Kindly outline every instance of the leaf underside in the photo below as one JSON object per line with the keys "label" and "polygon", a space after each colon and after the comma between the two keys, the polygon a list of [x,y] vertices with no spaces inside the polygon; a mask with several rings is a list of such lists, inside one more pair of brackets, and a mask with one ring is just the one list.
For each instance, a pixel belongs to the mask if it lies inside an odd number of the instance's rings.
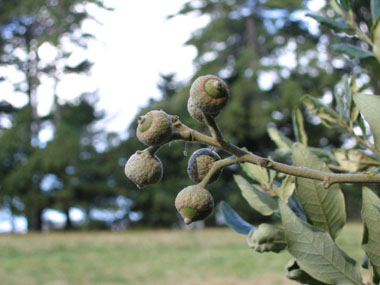
{"label": "leaf underside", "polygon": [[[321,229],[325,230],[335,239],[345,223],[346,219],[345,203],[343,194],[339,186],[335,184],[326,189],[323,186],[321,182],[304,178],[296,178],[296,195],[302,206],[309,222],[313,225]],[[293,161],[295,166],[304,166],[312,169],[326,172],[330,172],[325,163],[315,155],[306,147],[301,144],[297,143],[293,145]]]}
{"label": "leaf underside", "polygon": [[288,250],[296,259],[300,267],[314,278],[328,284],[362,284],[360,269],[357,263],[338,247],[328,233],[310,225],[304,222],[293,213],[285,203],[279,200],[279,207],[288,245]]}
{"label": "leaf underside", "polygon": [[372,266],[376,274],[380,276],[380,213],[377,206],[380,206],[380,198],[375,194],[368,188],[364,187],[362,192],[363,196],[362,217],[364,224],[364,231],[362,245],[363,250],[367,253],[369,259]]}

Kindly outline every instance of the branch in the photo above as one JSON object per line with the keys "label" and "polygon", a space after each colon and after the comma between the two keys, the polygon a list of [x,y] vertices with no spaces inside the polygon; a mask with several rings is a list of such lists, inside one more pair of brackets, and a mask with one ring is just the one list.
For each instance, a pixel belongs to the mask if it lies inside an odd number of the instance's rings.
{"label": "branch", "polygon": [[380,183],[380,174],[369,175],[365,174],[340,174],[320,171],[311,169],[304,167],[297,167],[273,161],[248,152],[232,144],[221,139],[214,138],[203,134],[181,123],[177,116],[173,124],[175,131],[172,137],[172,140],[183,140],[191,142],[197,142],[216,147],[224,151],[233,155],[234,156],[216,162],[202,182],[201,185],[206,186],[209,180],[215,172],[221,168],[234,164],[245,162],[251,163],[266,168],[270,169],[293,176],[307,178],[323,182],[323,186],[327,188],[336,183]]}

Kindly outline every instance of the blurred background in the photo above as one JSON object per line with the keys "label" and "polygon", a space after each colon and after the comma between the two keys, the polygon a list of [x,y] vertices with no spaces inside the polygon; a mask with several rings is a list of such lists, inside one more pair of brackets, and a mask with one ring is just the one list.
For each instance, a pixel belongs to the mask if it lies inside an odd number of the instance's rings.
{"label": "blurred background", "polygon": [[[192,80],[200,75],[217,74],[229,84],[232,96],[229,104],[217,120],[227,140],[262,156],[270,156],[282,160],[272,151],[276,148],[267,135],[267,126],[274,126],[293,139],[291,115],[302,95],[310,94],[332,105],[334,85],[348,72],[356,76],[360,85],[369,84],[377,91],[379,85],[370,78],[376,67],[368,58],[363,64],[365,70],[360,68],[358,59],[354,60],[333,51],[330,47],[339,36],[320,26],[307,13],[334,13],[324,0],[260,0],[128,1],[104,0],[15,0],[0,2],[0,232],[13,232],[68,230],[123,230],[131,228],[171,228],[184,226],[174,207],[175,195],[192,181],[187,177],[186,168],[188,156],[201,145],[175,142],[162,148],[158,154],[164,165],[164,176],[161,183],[139,190],[123,173],[124,164],[136,150],[145,148],[135,137],[136,117],[152,109],[162,109],[171,114],[179,115],[182,122],[201,131],[207,131],[206,127],[191,119],[186,110],[188,93]],[[240,167],[229,167],[219,181],[209,186],[216,202],[226,199],[248,222],[257,223],[265,219],[248,206],[231,177]],[[320,121],[308,116],[305,123],[311,146],[329,148],[353,143],[346,138],[320,125]],[[363,26],[369,21],[368,1],[353,1]],[[358,207],[349,207],[360,199],[348,190],[349,218],[356,219]],[[223,224],[216,210],[214,215],[205,221],[206,227]]]}

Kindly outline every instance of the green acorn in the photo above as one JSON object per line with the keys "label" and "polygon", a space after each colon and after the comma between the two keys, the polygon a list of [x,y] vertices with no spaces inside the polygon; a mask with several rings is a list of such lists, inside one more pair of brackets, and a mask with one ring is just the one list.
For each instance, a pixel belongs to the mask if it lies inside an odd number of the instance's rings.
{"label": "green acorn", "polygon": [[249,247],[260,253],[267,252],[273,252],[277,253],[282,251],[282,250],[286,249],[287,245],[284,231],[280,228],[267,223],[263,223],[259,225],[258,230],[251,230],[248,235],[247,240]]}
{"label": "green acorn", "polygon": [[175,205],[178,212],[180,213],[184,220],[185,224],[189,224],[195,221],[203,220],[213,211],[214,205],[214,201],[212,195],[204,188],[198,185],[192,185],[185,188],[179,192],[175,200]]}
{"label": "green acorn", "polygon": [[[215,161],[217,161],[221,159],[219,155],[215,152],[207,148],[202,148],[194,152],[189,159],[188,164],[187,171],[189,176],[194,182],[198,183],[202,181],[209,171],[213,165]],[[209,184],[217,180],[222,172],[222,169],[218,170],[210,179]]]}
{"label": "green acorn", "polygon": [[170,139],[173,129],[172,122],[168,114],[161,110],[154,110],[149,112],[145,115],[138,118],[138,125],[136,133],[139,140],[146,145],[151,146],[156,146],[161,145],[165,143]]}
{"label": "green acorn", "polygon": [[148,185],[157,183],[161,180],[163,173],[163,168],[162,163],[156,155],[152,155],[150,152],[145,150],[146,151],[138,151],[128,159],[124,169],[125,175],[136,184],[138,188],[142,188]]}
{"label": "green acorn", "polygon": [[192,104],[193,104],[207,114],[218,114],[227,103],[230,96],[228,88],[226,84],[223,80],[216,76],[212,75],[205,75],[197,78],[193,83],[190,90],[190,96],[189,100],[192,100]]}

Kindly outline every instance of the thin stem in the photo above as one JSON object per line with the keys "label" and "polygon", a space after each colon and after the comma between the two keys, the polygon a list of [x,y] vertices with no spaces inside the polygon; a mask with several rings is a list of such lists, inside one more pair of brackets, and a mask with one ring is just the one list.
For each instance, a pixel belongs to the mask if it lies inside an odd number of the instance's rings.
{"label": "thin stem", "polygon": [[235,157],[237,156],[232,156],[227,158],[214,162],[211,168],[208,172],[207,174],[199,184],[201,186],[205,188],[210,181],[214,174],[215,173],[221,169],[228,166],[239,163],[239,158]]}
{"label": "thin stem", "polygon": [[203,113],[204,119],[212,135],[212,137],[218,141],[222,141],[223,139],[222,133],[216,123],[215,119],[212,115],[206,114]]}

